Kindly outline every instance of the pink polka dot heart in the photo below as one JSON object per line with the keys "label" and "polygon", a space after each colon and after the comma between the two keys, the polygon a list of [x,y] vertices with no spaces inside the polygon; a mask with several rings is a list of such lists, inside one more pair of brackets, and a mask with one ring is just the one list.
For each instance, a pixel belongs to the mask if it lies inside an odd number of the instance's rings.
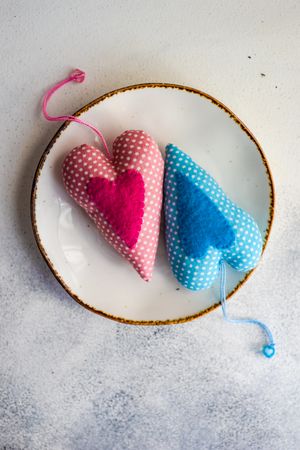
{"label": "pink polka dot heart", "polygon": [[[113,144],[113,157],[110,161],[99,149],[88,145],[82,145],[73,149],[66,157],[63,164],[63,179],[66,189],[70,195],[87,213],[93,220],[107,241],[123,256],[129,261],[145,281],[150,281],[152,274],[158,242],[161,212],[164,164],[160,151],[155,141],[144,131],[128,130],[117,137]],[[129,247],[116,231],[114,225],[93,200],[89,194],[88,187],[90,180],[95,178],[109,180],[116,186],[120,175],[132,170],[141,174],[144,184],[144,210],[140,229],[137,241],[134,246]],[[121,201],[116,201],[116,209],[121,208]],[[126,213],[131,207],[126,204]],[[118,209],[114,214],[118,216]],[[130,203],[130,194],[127,199]],[[120,211],[120,215],[125,212]]]}

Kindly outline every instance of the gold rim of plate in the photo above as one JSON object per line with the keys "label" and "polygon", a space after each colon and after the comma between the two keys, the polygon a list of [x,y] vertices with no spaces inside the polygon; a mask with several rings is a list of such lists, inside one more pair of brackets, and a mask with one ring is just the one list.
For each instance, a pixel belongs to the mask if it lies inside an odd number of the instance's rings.
{"label": "gold rim of plate", "polygon": [[[36,213],[35,209],[38,181],[47,157],[56,141],[64,130],[69,126],[70,122],[65,122],[54,136],[44,151],[41,157],[34,175],[31,194],[31,220],[34,236],[38,247],[44,259],[57,280],[71,297],[82,306],[95,313],[109,319],[119,322],[132,325],[167,325],[183,323],[196,319],[214,310],[220,306],[220,301],[207,308],[195,314],[175,319],[143,321],[127,319],[109,314],[97,309],[85,303],[83,299],[79,298],[65,282],[59,273],[57,272],[44,247],[38,232],[38,228],[36,220]],[[149,88],[171,88],[186,91],[204,97],[223,110],[228,114],[231,119],[235,121],[254,143],[260,155],[266,171],[270,190],[269,195],[270,201],[268,221],[266,232],[264,238],[263,249],[263,253],[268,242],[274,217],[274,209],[275,199],[274,184],[271,172],[268,163],[261,146],[257,140],[243,122],[226,106],[218,100],[206,93],[197,89],[181,85],[165,83],[143,83],[129,86],[118,89],[105,94],[94,100],[76,112],[74,115],[78,116],[87,111],[93,106],[102,102],[108,98],[127,91]],[[234,295],[248,279],[255,269],[249,271],[228,295],[227,300]]]}

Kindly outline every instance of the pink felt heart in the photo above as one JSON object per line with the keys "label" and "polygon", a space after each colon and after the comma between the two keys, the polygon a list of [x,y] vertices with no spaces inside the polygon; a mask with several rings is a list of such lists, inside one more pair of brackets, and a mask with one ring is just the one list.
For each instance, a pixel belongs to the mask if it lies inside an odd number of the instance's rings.
{"label": "pink felt heart", "polygon": [[66,157],[63,164],[63,179],[66,189],[70,195],[87,213],[93,220],[107,241],[123,256],[132,264],[144,280],[149,281],[152,275],[158,241],[161,212],[164,163],[158,147],[154,140],[144,131],[128,130],[115,139],[112,149],[113,157],[110,161],[100,150],[88,145],[82,145],[73,149]]}
{"label": "pink felt heart", "polygon": [[103,215],[112,228],[117,233],[130,249],[136,244],[141,229],[144,212],[144,203],[145,191],[143,179],[140,173],[136,170],[130,169],[118,175],[114,182],[105,178],[97,177],[91,178],[87,187],[87,191],[91,199],[96,205],[98,209]]}

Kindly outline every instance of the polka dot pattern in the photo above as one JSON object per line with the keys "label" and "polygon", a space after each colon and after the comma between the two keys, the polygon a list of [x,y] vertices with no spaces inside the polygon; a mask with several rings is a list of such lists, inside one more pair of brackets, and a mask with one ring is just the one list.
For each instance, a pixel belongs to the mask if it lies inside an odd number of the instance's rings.
{"label": "polka dot pattern", "polygon": [[[170,144],[166,147],[165,178],[164,191],[165,195],[164,204],[166,228],[165,233],[169,260],[174,274],[178,281],[184,286],[192,290],[208,289],[218,276],[220,259],[224,258],[234,269],[245,272],[256,266],[260,258],[262,250],[262,237],[257,225],[251,216],[228,199],[223,191],[213,178],[203,169],[196,164],[191,158],[175,146]],[[177,194],[175,180],[175,171],[179,171],[190,179],[199,189],[203,190],[225,216],[235,233],[235,241],[227,250],[219,250],[210,246],[205,256],[201,258],[188,257],[184,252],[178,234]]]}
{"label": "polka dot pattern", "polygon": [[[113,160],[108,160],[101,150],[88,145],[82,145],[73,149],[66,157],[63,164],[63,179],[66,189],[71,197],[82,207],[93,220],[107,241],[123,256],[131,263],[143,279],[147,281],[151,279],[157,249],[161,214],[164,164],[160,151],[155,141],[148,134],[143,131],[127,130],[114,140],[113,147]],[[114,180],[121,173],[129,169],[133,169],[141,173],[145,187],[145,205],[142,225],[137,244],[130,250],[119,236],[115,233],[96,206],[89,198],[87,191],[87,184],[92,177],[103,177],[109,180]]]}

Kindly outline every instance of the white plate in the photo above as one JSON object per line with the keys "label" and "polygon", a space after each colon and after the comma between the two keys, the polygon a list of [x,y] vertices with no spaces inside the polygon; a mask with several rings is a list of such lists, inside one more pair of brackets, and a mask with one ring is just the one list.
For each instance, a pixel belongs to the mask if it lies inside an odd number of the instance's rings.
{"label": "white plate", "polygon": [[[31,210],[33,228],[39,248],[53,273],[70,295],[84,306],[107,317],[128,323],[139,324],[165,324],[182,322],[198,317],[216,307],[219,301],[217,284],[211,289],[197,293],[189,291],[179,286],[172,274],[167,260],[163,237],[160,242],[153,279],[150,283],[144,282],[125,259],[121,258],[104,240],[85,213],[65,192],[61,178],[61,165],[65,156],[73,147],[85,143],[96,145],[94,133],[84,127],[74,123],[68,123],[61,128],[44,152],[37,169],[33,185]],[[261,148],[251,133],[231,111],[209,95],[194,89],[182,86],[162,84],[144,84],[121,89],[105,95],[86,106],[77,113],[84,120],[98,127],[111,145],[115,137],[127,129],[143,129],[155,138],[163,152],[166,144],[173,143],[186,152],[216,179],[231,199],[251,214],[257,221],[266,242],[268,238],[273,217],[273,184],[269,169]],[[227,292],[229,296],[245,282],[249,275],[228,269]]]}

